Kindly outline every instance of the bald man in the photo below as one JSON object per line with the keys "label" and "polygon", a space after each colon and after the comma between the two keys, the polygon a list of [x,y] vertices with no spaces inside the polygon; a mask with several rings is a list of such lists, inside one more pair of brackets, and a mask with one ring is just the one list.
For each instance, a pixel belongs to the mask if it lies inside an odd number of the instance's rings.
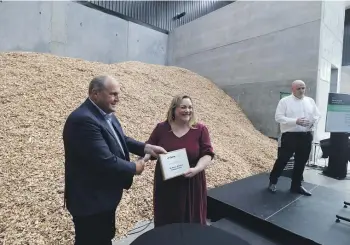
{"label": "bald man", "polygon": [[[75,229],[75,245],[111,245],[115,234],[115,215],[116,209],[122,197],[123,189],[129,189],[133,181],[133,176],[141,174],[144,169],[143,155],[149,154],[155,157],[159,154],[167,152],[161,147],[152,145],[137,141],[125,135],[119,121],[115,115],[121,92],[120,83],[110,76],[96,76],[89,84],[89,97],[67,117],[63,132],[63,136],[65,155],[65,202],[69,211],[73,217],[73,221]],[[130,160],[129,152],[142,157],[134,163]]]}
{"label": "bald man", "polygon": [[313,136],[312,132],[315,128],[316,124],[320,118],[320,113],[313,99],[304,95],[306,88],[304,81],[297,80],[292,83],[292,94],[281,99],[278,104],[275,115],[275,119],[280,125],[281,134],[279,154],[270,175],[270,179],[269,190],[274,193],[277,191],[276,184],[290,158],[294,155],[294,167],[290,191],[293,193],[297,193],[311,197],[311,193],[304,188],[301,184],[305,166],[310,154],[312,144]]}

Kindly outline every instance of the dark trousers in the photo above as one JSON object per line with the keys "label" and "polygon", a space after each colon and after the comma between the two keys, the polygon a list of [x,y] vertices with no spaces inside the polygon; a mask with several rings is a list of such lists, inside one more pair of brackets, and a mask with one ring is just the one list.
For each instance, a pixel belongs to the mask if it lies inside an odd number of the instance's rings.
{"label": "dark trousers", "polygon": [[105,212],[89,216],[73,216],[73,220],[75,228],[75,245],[112,245],[112,239],[114,238],[116,229],[115,228],[115,210]]}
{"label": "dark trousers", "polygon": [[305,166],[309,158],[313,137],[311,132],[287,132],[282,134],[281,139],[281,145],[277,159],[275,163],[272,171],[270,174],[270,182],[277,185],[278,179],[281,175],[283,170],[290,159],[294,155],[294,166],[293,171],[291,188],[300,188],[303,177],[303,174]]}
{"label": "dark trousers", "polygon": [[[278,150],[277,157],[279,157],[281,152],[281,147],[278,147]],[[303,174],[302,176],[302,181],[304,181]],[[287,163],[288,163],[288,162],[287,161]]]}

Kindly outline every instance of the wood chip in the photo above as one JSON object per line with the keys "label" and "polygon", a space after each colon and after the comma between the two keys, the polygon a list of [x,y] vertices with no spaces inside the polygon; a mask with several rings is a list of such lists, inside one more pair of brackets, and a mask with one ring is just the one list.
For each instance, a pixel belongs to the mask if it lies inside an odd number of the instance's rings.
{"label": "wood chip", "polygon": [[[0,147],[0,244],[72,244],[74,237],[73,223],[68,212],[63,209],[64,157],[62,130],[65,120],[69,113],[86,99],[88,84],[95,75],[108,74],[115,76],[122,83],[122,94],[117,114],[127,135],[141,141],[147,140],[156,123],[163,121],[173,95],[182,92],[189,94],[194,100],[195,109],[199,120],[208,126],[216,156],[211,166],[207,171],[208,188],[211,188],[271,169],[277,150],[277,143],[258,132],[233,100],[210,81],[186,69],[134,62],[128,62],[108,65],[100,63],[36,53],[0,53],[0,116],[1,120],[0,135],[1,142]],[[123,237],[140,220],[152,219],[152,192],[154,163],[150,163],[142,175],[136,177],[132,188],[125,192],[117,212],[117,237]]]}

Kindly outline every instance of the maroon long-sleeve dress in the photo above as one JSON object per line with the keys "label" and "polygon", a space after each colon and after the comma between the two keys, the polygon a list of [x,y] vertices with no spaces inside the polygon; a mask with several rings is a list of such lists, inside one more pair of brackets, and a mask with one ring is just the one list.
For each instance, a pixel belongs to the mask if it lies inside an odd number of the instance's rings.
{"label": "maroon long-sleeve dress", "polygon": [[[164,181],[160,167],[160,163],[158,161],[155,168],[154,187],[154,219],[155,227],[172,223],[195,223],[206,224],[207,206],[207,191],[205,171],[203,171],[191,178],[186,178],[182,176]],[[208,129],[202,124],[198,123],[195,127],[190,129],[184,136],[178,137],[172,132],[170,124],[166,121],[158,124],[152,133],[147,143],[161,146],[169,152],[177,149],[186,148],[189,161],[191,167],[195,167],[199,159],[205,155],[214,156],[213,149],[210,140]]]}

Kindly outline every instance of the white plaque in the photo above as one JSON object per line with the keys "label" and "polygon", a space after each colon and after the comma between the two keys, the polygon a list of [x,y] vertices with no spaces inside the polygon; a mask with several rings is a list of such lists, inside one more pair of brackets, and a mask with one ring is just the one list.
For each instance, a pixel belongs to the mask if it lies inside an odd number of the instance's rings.
{"label": "white plaque", "polygon": [[184,174],[189,168],[190,168],[186,150],[184,147],[183,149],[181,149],[169,152],[166,154],[160,154],[159,157],[162,172],[163,176],[163,180],[166,180],[174,178]]}

